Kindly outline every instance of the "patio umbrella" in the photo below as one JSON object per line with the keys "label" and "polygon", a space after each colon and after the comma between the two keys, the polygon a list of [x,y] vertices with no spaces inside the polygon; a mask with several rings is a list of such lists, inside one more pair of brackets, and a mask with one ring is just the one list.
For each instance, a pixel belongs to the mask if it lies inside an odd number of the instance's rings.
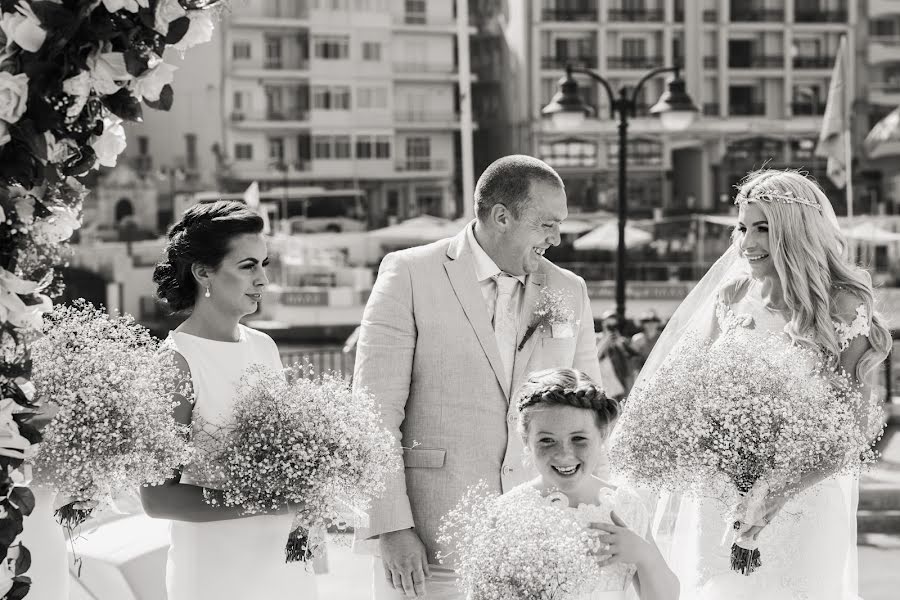
{"label": "patio umbrella", "polygon": [[[576,250],[616,250],[618,242],[618,224],[613,220],[598,227],[592,231],[574,241],[573,245]],[[625,242],[626,248],[635,248],[650,244],[654,240],[651,233],[626,225],[625,232]]]}
{"label": "patio umbrella", "polygon": [[464,219],[450,220],[429,215],[421,215],[390,226],[369,232],[369,236],[381,243],[398,245],[407,244],[413,245],[429,243],[454,235],[460,231],[468,221]]}
{"label": "patio umbrella", "polygon": [[844,231],[844,235],[851,240],[881,245],[900,242],[900,233],[894,232],[880,228],[873,221],[867,221],[859,224]]}

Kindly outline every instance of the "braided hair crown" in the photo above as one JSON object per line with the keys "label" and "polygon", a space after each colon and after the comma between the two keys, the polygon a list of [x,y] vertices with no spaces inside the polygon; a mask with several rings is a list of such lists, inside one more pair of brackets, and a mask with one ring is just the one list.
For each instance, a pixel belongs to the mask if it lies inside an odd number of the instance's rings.
{"label": "braided hair crown", "polygon": [[518,395],[517,407],[519,414],[519,427],[523,437],[527,434],[527,430],[531,409],[540,406],[568,406],[593,411],[598,428],[605,430],[618,417],[620,410],[618,401],[607,396],[603,389],[588,376],[579,370],[563,368],[546,370],[532,373],[519,390]]}

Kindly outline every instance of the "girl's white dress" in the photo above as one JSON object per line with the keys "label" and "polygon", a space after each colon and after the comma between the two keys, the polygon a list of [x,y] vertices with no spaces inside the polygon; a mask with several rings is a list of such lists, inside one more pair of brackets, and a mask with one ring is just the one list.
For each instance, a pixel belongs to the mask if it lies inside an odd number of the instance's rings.
{"label": "girl's white dress", "polygon": [[[201,523],[172,521],[170,531],[171,540],[166,571],[166,582],[169,600],[242,600],[256,598],[270,600],[305,600],[317,598],[315,578],[300,562],[285,563],[284,547],[292,525],[292,514],[257,516]],[[193,415],[218,426],[227,424],[241,375],[253,363],[280,369],[282,365],[277,347],[269,336],[241,325],[239,342],[223,342],[172,331],[165,343],[180,353],[189,364],[195,396]],[[181,483],[202,485],[188,464],[183,471]]]}
{"label": "girl's white dress", "polygon": [[[596,504],[581,504],[577,507],[566,508],[585,529],[592,523],[603,523],[612,524],[611,512],[615,511],[617,516],[633,531],[643,537],[647,534],[649,522],[649,512],[646,501],[632,488],[624,486],[614,488],[601,488]],[[575,600],[635,600],[637,596],[632,583],[637,569],[634,565],[621,563],[602,567],[601,576],[594,584],[591,592],[581,596]],[[549,503],[551,499],[544,497],[530,483],[524,483],[511,490],[503,496],[511,501],[528,498],[532,499],[536,498]]]}

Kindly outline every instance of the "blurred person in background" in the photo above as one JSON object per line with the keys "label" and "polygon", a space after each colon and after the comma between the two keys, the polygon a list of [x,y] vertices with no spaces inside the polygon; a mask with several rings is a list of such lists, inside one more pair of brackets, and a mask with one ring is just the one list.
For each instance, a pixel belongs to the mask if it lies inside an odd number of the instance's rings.
{"label": "blurred person in background", "polygon": [[629,339],[622,334],[622,327],[617,314],[611,310],[607,310],[601,316],[601,331],[597,337],[597,351],[601,369],[602,382],[607,395],[621,401],[628,395],[635,378],[635,372],[632,365],[638,354],[632,347]]}
{"label": "blurred person in background", "polygon": [[655,311],[650,310],[641,315],[638,321],[641,330],[631,337],[631,347],[637,354],[633,362],[635,371],[639,371],[649,355],[660,336],[662,329],[662,323]]}

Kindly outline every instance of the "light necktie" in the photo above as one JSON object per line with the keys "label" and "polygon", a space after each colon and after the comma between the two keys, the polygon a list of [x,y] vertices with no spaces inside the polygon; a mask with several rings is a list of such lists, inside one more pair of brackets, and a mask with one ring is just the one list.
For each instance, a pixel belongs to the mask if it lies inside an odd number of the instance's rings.
{"label": "light necktie", "polygon": [[519,281],[508,274],[502,273],[495,277],[497,286],[497,296],[494,308],[494,315],[493,322],[495,337],[503,365],[506,372],[507,381],[511,384],[517,341],[517,316],[513,313],[514,297]]}

